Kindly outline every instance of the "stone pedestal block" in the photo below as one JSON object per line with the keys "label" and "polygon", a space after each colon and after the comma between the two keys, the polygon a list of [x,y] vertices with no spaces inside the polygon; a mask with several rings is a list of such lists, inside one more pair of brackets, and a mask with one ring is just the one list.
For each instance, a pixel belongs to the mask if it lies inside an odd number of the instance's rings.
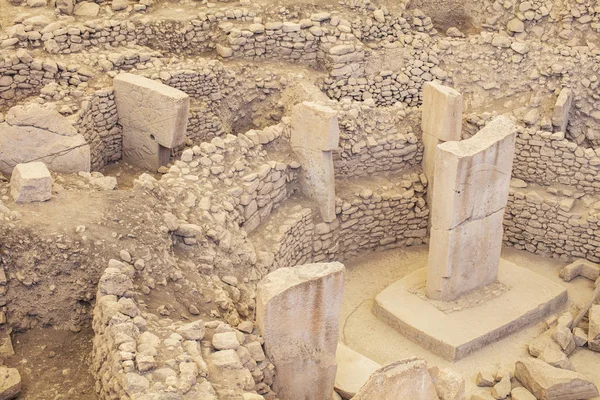
{"label": "stone pedestal block", "polygon": [[344,267],[340,262],[302,265],[294,268],[281,268],[269,274],[259,283],[257,291],[257,325],[265,341],[265,352],[277,369],[273,387],[281,400],[329,400],[333,391],[336,374],[336,350],[338,338],[339,323],[344,281]]}

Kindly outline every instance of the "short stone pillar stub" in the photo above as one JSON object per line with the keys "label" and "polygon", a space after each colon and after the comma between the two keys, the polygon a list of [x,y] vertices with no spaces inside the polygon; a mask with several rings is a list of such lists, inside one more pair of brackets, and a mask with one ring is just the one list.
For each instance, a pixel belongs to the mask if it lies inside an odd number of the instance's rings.
{"label": "short stone pillar stub", "polygon": [[310,102],[304,102],[295,106],[292,110],[292,129],[290,141],[293,150],[299,159],[302,169],[300,182],[303,193],[317,203],[322,219],[326,222],[331,222],[336,218],[335,211],[335,178],[332,151],[338,148],[339,142],[339,130],[337,112],[331,108]]}
{"label": "short stone pillar stub", "polygon": [[10,187],[11,196],[17,203],[40,202],[46,201],[51,198],[52,186],[52,177],[49,170],[43,162],[31,162],[27,163],[17,164],[14,168],[11,176]]}
{"label": "short stone pillar stub", "polygon": [[431,235],[427,279],[427,297],[438,300],[449,301],[496,280],[500,258],[503,229],[502,225],[504,212],[507,203],[516,141],[516,128],[513,122],[505,117],[498,117],[470,139],[459,142],[449,142],[439,145],[435,157],[435,169],[434,173],[436,184],[433,190],[431,222]]}
{"label": "short stone pillar stub", "polygon": [[269,274],[259,283],[257,291],[257,325],[265,341],[265,351],[277,370],[274,382],[274,388],[281,400],[305,399],[310,400],[328,400],[334,388],[337,367],[336,354],[345,269],[340,262],[301,265],[293,268],[281,268]]}
{"label": "short stone pillar stub", "polygon": [[[137,75],[126,73],[121,73],[115,77],[113,82],[119,122],[124,128],[123,152],[125,157],[129,156],[131,162],[136,160],[131,155],[136,154],[142,157],[137,165],[154,169],[157,154],[164,154],[164,149],[161,153],[159,146],[167,149],[171,149],[184,143],[186,134],[190,100],[188,95],[182,91],[156,81]],[[143,149],[139,151],[128,146],[142,145]],[[148,151],[148,147],[152,147],[153,151]],[[148,160],[143,159],[147,154]],[[132,138],[126,139],[129,134]],[[153,141],[156,145],[150,145]]]}

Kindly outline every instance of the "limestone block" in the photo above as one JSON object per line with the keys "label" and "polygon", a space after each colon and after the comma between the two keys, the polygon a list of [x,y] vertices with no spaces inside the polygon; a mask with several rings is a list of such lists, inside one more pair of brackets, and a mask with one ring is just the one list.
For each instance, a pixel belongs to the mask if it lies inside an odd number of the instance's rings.
{"label": "limestone block", "polygon": [[427,280],[427,296],[433,299],[451,301],[477,288],[493,282],[497,279],[502,243],[504,209],[501,210],[485,218],[466,222],[456,228],[451,230],[431,228]]}
{"label": "limestone block", "polygon": [[352,349],[341,343],[338,343],[336,357],[338,366],[335,381],[335,390],[345,398],[352,398],[367,381],[372,374],[382,366]]}
{"label": "limestone block", "polygon": [[292,123],[291,144],[292,148],[297,155],[302,166],[302,170],[300,182],[303,193],[317,203],[322,218],[326,223],[335,220],[335,181],[332,151],[338,147],[339,141],[339,129],[336,111],[314,103],[304,102],[295,106],[292,111]]}
{"label": "limestone block", "polygon": [[32,161],[39,161],[45,163],[50,170],[64,173],[89,172],[91,163],[90,147],[84,138],[66,118],[58,113],[53,107],[36,104],[12,107],[7,114],[5,122],[0,124],[0,172],[7,174],[11,173],[15,165]]}
{"label": "limestone block", "polygon": [[292,110],[292,128],[291,143],[292,147],[307,147],[324,151],[332,151],[336,150],[339,144],[339,130],[337,112],[329,107],[310,102],[304,102],[295,106]]}
{"label": "limestone block", "polygon": [[428,371],[426,361],[416,357],[397,361],[381,368],[374,373],[356,395],[352,400],[371,400],[394,399],[429,400],[439,400],[435,388]]}
{"label": "limestone block", "polygon": [[573,95],[570,89],[564,87],[560,92],[557,100],[555,104],[552,119],[552,124],[560,131],[565,132],[567,128],[569,115],[573,99]]}
{"label": "limestone block", "polygon": [[1,365],[0,370],[0,400],[7,400],[16,398],[20,394],[21,390],[21,378],[19,373],[16,368],[9,368]]}
{"label": "limestone block", "polygon": [[454,371],[448,368],[440,369],[437,367],[431,367],[429,371],[436,390],[436,392],[440,400],[464,400],[466,396],[465,391],[465,379],[459,375]]}
{"label": "limestone block", "polygon": [[170,149],[163,146],[150,138],[141,130],[124,126],[123,131],[123,160],[128,163],[150,170],[156,171],[159,167],[168,163],[170,158]]}
{"label": "limestone block", "polygon": [[145,134],[149,138],[166,148],[172,148],[182,144],[185,139],[189,109],[189,97],[186,93],[156,81],[140,76],[127,73],[121,73],[114,78],[114,90],[120,124],[125,127],[134,129]]}
{"label": "limestone block", "polygon": [[265,352],[275,366],[277,373],[274,379],[274,388],[281,400],[310,399],[324,399],[333,392],[337,365],[335,356],[338,340],[339,318],[341,308],[344,280],[344,266],[339,262],[302,265],[294,268],[281,268],[267,275],[259,284],[257,290],[257,325],[265,342]]}
{"label": "limestone block", "polygon": [[591,307],[589,313],[589,317],[588,340],[588,346],[591,350],[595,351],[600,352],[600,305],[595,305]]}
{"label": "limestone block", "polygon": [[511,390],[511,399],[514,400],[536,400],[535,396],[525,388],[523,387],[517,387]]}
{"label": "limestone block", "polygon": [[33,162],[25,164],[18,164],[14,169],[12,174],[10,183],[11,189],[11,195],[17,203],[36,202],[42,202],[51,199],[52,183],[52,178],[48,169],[44,163],[40,162]]}
{"label": "limestone block", "polygon": [[434,180],[438,183],[434,186],[432,212],[432,226],[439,229],[451,229],[466,221],[484,218],[504,208],[507,203],[515,148],[516,128],[513,122],[507,118],[502,116],[495,119],[470,139],[459,142],[449,142],[439,145],[435,157],[435,165]]}
{"label": "limestone block", "polygon": [[564,280],[568,282],[577,277],[582,276],[593,281],[594,281],[600,277],[600,266],[587,260],[583,259],[578,259],[573,262],[562,269],[559,273],[560,277]]}
{"label": "limestone block", "polygon": [[461,138],[462,120],[462,95],[456,90],[436,82],[428,82],[423,85],[422,127],[422,131],[443,141],[459,141]]}
{"label": "limestone block", "polygon": [[592,398],[598,396],[598,391],[595,385],[588,379],[580,373],[554,367],[542,361],[535,359],[524,359],[516,363],[515,376],[538,400],[576,400]]}

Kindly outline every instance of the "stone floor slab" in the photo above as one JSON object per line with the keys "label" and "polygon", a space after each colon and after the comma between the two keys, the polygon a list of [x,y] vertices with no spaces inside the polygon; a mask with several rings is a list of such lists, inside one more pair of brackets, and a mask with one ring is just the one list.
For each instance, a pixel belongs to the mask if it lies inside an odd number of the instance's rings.
{"label": "stone floor slab", "polygon": [[407,337],[434,353],[451,361],[456,361],[529,325],[562,308],[567,302],[567,292],[565,288],[538,274],[502,259],[500,263],[498,281],[482,288],[453,302],[445,302],[428,299],[425,295],[426,268],[419,269],[389,286],[376,297],[373,313]]}

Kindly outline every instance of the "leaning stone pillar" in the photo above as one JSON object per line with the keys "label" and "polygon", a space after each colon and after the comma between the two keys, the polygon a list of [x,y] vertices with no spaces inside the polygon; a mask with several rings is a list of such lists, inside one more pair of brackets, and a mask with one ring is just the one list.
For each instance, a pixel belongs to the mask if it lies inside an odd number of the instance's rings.
{"label": "leaning stone pillar", "polygon": [[317,202],[322,219],[326,222],[331,222],[336,218],[335,209],[335,188],[334,169],[332,151],[338,148],[339,142],[339,130],[337,112],[331,108],[310,102],[304,102],[295,106],[292,111],[292,122],[291,147],[298,157],[302,166],[301,189],[305,195]]}
{"label": "leaning stone pillar", "polygon": [[123,127],[123,159],[132,164],[147,169],[156,171],[159,167],[168,163],[170,156],[171,149],[184,143],[186,133],[189,108],[189,96],[182,91],[147,78],[129,73],[123,73],[116,76],[114,80],[114,88],[119,122]]}
{"label": "leaning stone pillar", "polygon": [[265,351],[277,369],[273,387],[281,400],[330,400],[334,386],[337,366],[336,354],[341,306],[344,282],[344,266],[339,262],[302,265],[294,268],[281,268],[269,274],[259,283],[257,291],[257,325],[265,341]]}
{"label": "leaning stone pillar", "polygon": [[423,87],[422,124],[422,138],[424,146],[423,165],[424,172],[428,180],[427,199],[431,209],[431,205],[434,177],[434,158],[437,146],[442,143],[449,141],[458,141],[461,139],[462,121],[462,97],[460,93],[454,89],[435,82],[426,82]]}
{"label": "leaning stone pillar", "polygon": [[514,123],[505,117],[498,117],[470,139],[458,142],[449,142],[439,145],[435,155],[435,182],[432,206],[430,244],[427,275],[427,296],[435,300],[451,301],[468,292],[495,281],[497,277],[502,241],[504,212],[507,202],[515,149],[516,129]]}

